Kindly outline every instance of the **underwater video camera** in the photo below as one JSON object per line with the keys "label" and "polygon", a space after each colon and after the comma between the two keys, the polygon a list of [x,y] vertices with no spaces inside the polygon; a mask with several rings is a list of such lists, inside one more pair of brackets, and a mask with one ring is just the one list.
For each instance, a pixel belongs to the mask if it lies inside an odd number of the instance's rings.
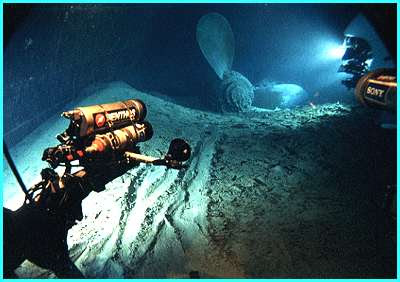
{"label": "underwater video camera", "polygon": [[337,72],[343,72],[352,75],[351,77],[346,79],[342,80],[342,84],[346,86],[349,89],[354,88],[360,78],[368,72],[371,63],[373,58],[372,50],[370,45],[364,38],[357,37],[350,35],[346,35],[343,44],[345,48],[345,51],[342,57],[342,63],[339,68]]}
{"label": "underwater video camera", "polygon": [[137,143],[146,141],[152,138],[153,132],[152,126],[149,122],[144,120],[147,113],[146,105],[140,100],[131,99],[131,100],[122,101],[108,104],[103,104],[77,108],[73,110],[62,113],[62,116],[70,120],[70,124],[66,131],[56,137],[62,143],[55,147],[48,148],[43,152],[42,160],[47,161],[53,169],[57,167],[61,164],[65,166],[69,169],[72,167],[71,162],[75,161],[79,161],[79,165],[84,167],[91,166],[106,162],[143,162],[175,168],[183,167],[182,163],[189,159],[191,151],[190,147],[183,139],[175,139],[171,142],[168,153],[163,159],[159,159],[139,154],[139,149]]}
{"label": "underwater video camera", "polygon": [[397,103],[397,78],[396,69],[388,69],[378,69],[367,74],[361,77],[357,83],[355,89],[355,95],[358,101],[362,104],[366,106],[383,110],[396,113],[397,109],[396,107]]}

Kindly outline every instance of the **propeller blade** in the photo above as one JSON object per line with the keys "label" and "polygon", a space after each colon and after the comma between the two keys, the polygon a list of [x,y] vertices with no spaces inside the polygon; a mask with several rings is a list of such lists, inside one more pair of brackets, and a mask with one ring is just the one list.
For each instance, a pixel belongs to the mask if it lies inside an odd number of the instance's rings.
{"label": "propeller blade", "polygon": [[203,16],[198,22],[196,35],[197,41],[203,54],[212,68],[222,80],[224,72],[231,70],[234,57],[235,42],[233,33],[230,25],[226,18],[217,13],[210,13]]}

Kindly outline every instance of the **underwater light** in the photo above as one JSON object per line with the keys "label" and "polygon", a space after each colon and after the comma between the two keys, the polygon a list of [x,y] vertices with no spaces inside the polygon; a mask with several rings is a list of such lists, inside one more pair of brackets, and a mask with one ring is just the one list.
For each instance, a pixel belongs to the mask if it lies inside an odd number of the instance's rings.
{"label": "underwater light", "polygon": [[371,59],[367,59],[365,62],[365,63],[368,67],[369,68],[370,68],[373,61],[372,57]]}
{"label": "underwater light", "polygon": [[329,57],[334,58],[341,59],[343,56],[346,50],[346,47],[343,45],[339,45],[341,46],[336,46],[328,50],[328,55]]}

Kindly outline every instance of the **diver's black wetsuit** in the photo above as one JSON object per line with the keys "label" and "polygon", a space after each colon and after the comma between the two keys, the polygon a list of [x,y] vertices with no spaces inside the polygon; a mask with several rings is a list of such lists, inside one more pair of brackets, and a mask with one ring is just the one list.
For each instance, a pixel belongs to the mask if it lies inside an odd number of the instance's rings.
{"label": "diver's black wetsuit", "polygon": [[58,193],[50,193],[37,202],[29,203],[25,204],[15,211],[3,208],[4,216],[3,220],[4,234],[3,240],[4,252],[4,278],[17,278],[14,272],[17,267],[26,259],[39,266],[53,271],[58,278],[83,278],[84,276],[71,260],[69,256],[67,241],[67,235],[68,231],[74,224],[76,220],[81,220],[82,216],[81,201],[92,191],[102,191],[105,184],[122,175],[137,164],[132,163],[112,167],[104,167],[91,171],[81,170],[71,175],[67,175],[61,179],[65,187]]}
{"label": "diver's black wetsuit", "polygon": [[68,229],[65,218],[60,215],[53,215],[30,204],[26,204],[14,212],[3,207],[4,217],[4,278],[9,278],[16,277],[14,270],[26,259],[43,268],[52,270],[58,278],[83,278],[82,274],[79,270],[69,258],[68,247],[66,242]]}

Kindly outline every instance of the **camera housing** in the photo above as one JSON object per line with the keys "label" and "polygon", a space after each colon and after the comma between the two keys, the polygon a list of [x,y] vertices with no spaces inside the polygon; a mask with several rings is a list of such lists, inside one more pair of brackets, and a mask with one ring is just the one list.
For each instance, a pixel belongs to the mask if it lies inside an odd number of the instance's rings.
{"label": "camera housing", "polygon": [[60,142],[65,143],[71,139],[80,139],[97,134],[100,134],[112,131],[128,126],[133,125],[137,122],[140,122],[144,120],[147,114],[147,109],[145,105],[141,100],[134,99],[124,101],[83,107],[79,107],[73,110],[62,113],[62,116],[70,120],[70,124],[67,130],[63,133],[57,136],[57,138]]}
{"label": "camera housing", "polygon": [[390,69],[385,68],[381,69],[378,69],[367,74],[362,77],[359,80],[355,88],[355,95],[358,101],[362,104],[366,106],[383,110],[393,112],[397,112],[397,84],[396,69]]}

